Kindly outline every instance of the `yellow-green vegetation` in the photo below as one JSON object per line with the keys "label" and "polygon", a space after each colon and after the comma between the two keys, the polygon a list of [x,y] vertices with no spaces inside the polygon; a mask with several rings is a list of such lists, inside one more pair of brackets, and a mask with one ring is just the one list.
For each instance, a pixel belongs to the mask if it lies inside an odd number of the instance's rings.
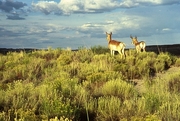
{"label": "yellow-green vegetation", "polygon": [[[157,76],[157,74],[164,74],[167,70],[173,66],[179,67],[180,63],[179,58],[168,53],[161,53],[157,54],[153,52],[148,52],[136,53],[135,49],[125,50],[126,58],[121,59],[119,55],[111,56],[109,50],[104,47],[99,46],[97,47],[92,47],[91,49],[81,48],[77,51],[57,49],[40,50],[26,53],[22,51],[18,53],[16,52],[10,52],[6,55],[0,55],[0,120],[5,121],[10,120],[21,121],[38,121],[40,120],[45,121],[49,120],[56,121],[69,121],[73,120],[78,121],[127,121],[134,120],[138,121],[151,120],[155,121],[162,120],[166,121],[176,120],[180,120],[180,73],[179,71],[161,76]],[[140,82],[142,86],[137,86]],[[143,87],[144,91],[138,91],[142,89]]]}

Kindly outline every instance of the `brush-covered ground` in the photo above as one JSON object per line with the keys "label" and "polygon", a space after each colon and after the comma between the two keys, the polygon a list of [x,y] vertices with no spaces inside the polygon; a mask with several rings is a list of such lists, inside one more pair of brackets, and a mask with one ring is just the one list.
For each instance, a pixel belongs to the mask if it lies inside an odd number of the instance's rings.
{"label": "brush-covered ground", "polygon": [[125,58],[120,58],[120,55],[111,56],[108,48],[98,46],[90,49],[80,48],[76,51],[58,49],[36,50],[28,52],[23,51],[17,52],[9,52],[4,55],[0,53],[0,120],[5,121],[10,120],[23,121],[38,121],[47,120],[62,121],[66,120],[83,121],[132,121],[145,121],[143,120],[154,121],[161,120],[163,121],[180,120],[180,59],[178,56],[171,53],[158,51],[158,53],[149,51],[147,52],[138,53],[138,55],[134,49],[125,50],[126,56]]}

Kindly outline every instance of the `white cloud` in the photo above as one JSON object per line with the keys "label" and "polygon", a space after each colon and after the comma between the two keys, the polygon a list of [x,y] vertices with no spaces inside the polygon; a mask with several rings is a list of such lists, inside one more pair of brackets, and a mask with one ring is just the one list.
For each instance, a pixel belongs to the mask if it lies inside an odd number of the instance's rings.
{"label": "white cloud", "polygon": [[[148,18],[147,20],[146,17],[143,17],[135,15],[130,15],[120,14],[119,17],[114,20],[115,19],[109,19],[114,17],[110,16],[112,15],[106,17],[108,18],[103,21],[95,22],[91,22],[83,24],[77,28],[77,31],[81,33],[81,34],[84,33],[93,37],[97,36],[96,37],[100,38],[104,37],[105,32],[113,32],[113,36],[114,34],[117,38],[117,36],[122,37],[128,36],[133,33],[136,32],[136,33],[140,31],[141,27],[143,27],[145,26],[144,23],[148,22]],[[119,14],[118,12],[116,15]]]}
{"label": "white cloud", "polygon": [[119,3],[121,4],[117,7],[121,7],[119,8],[123,7],[127,8],[126,7],[128,8],[140,6],[144,6],[155,5],[169,5],[176,4],[180,4],[180,1],[178,0],[123,0]]}
{"label": "white cloud", "polygon": [[113,24],[115,22],[111,20],[107,20],[106,23],[109,24]]}
{"label": "white cloud", "polygon": [[102,30],[102,29],[104,25],[100,24],[87,23],[85,24],[81,25],[83,26],[78,27],[78,30],[83,32],[87,32],[91,33],[91,31],[95,31]]}
{"label": "white cloud", "polygon": [[119,20],[113,21],[106,21],[106,23],[103,29],[105,31],[110,31],[108,32],[112,31],[115,32],[126,29],[132,30],[136,30],[140,28],[142,23],[146,22],[148,20],[144,17],[133,15],[126,15],[122,14],[119,16],[122,16],[117,19]]}
{"label": "white cloud", "polygon": [[122,1],[116,0],[62,0],[58,3],[53,1],[40,1],[37,3],[35,4],[34,2],[32,5],[35,9],[40,11],[46,14],[54,13],[58,13],[60,15],[62,14],[69,15],[72,13],[100,13],[109,11],[114,10],[118,8],[129,8],[144,5],[151,5],[176,4],[180,4],[180,1],[178,0],[140,0],[120,0]]}
{"label": "white cloud", "polygon": [[172,29],[168,28],[163,28],[162,31],[170,31]]}
{"label": "white cloud", "polygon": [[83,13],[90,13],[109,11],[109,10],[117,8],[119,4],[119,2],[115,0],[105,0],[107,1],[101,0],[67,0],[69,1],[65,0],[61,0],[61,2],[59,4],[59,8],[61,8],[65,14],[70,13],[82,12]]}
{"label": "white cloud", "polygon": [[74,12],[81,12],[83,10],[83,6],[84,2],[83,0],[61,0],[61,1],[58,5],[58,7],[65,13],[63,14],[68,14]]}
{"label": "white cloud", "polygon": [[179,0],[136,0],[136,2],[141,3],[149,4],[156,5],[171,4],[179,4],[180,2]]}
{"label": "white cloud", "polygon": [[[55,42],[54,47],[58,46],[58,42],[64,46],[68,46],[77,44],[76,46],[82,46],[78,44],[82,42],[87,43],[93,44],[91,43],[102,45],[104,42],[107,46],[107,42],[105,38],[105,32],[113,32],[113,39],[121,40],[128,44],[130,40],[129,35],[138,36],[138,39],[146,40],[146,42],[154,44],[157,41],[162,40],[162,43],[169,42],[178,42],[180,27],[180,19],[178,11],[179,9],[179,0],[120,0],[78,0],[61,0],[60,2],[50,1],[42,1],[37,3],[33,3],[34,8],[39,11],[43,12],[46,14],[55,13],[59,13],[59,15],[68,15],[73,14],[70,16],[56,16],[52,15],[46,16],[42,16],[39,14],[30,14],[25,21],[17,21],[11,22],[5,18],[5,15],[0,18],[2,22],[1,21],[0,35],[2,35],[1,41],[5,42],[6,40],[10,42],[14,42],[14,37],[18,43],[21,39],[23,45],[34,43],[40,43],[34,45],[37,47],[51,45],[51,41]],[[84,13],[98,13],[100,14],[86,14]],[[44,40],[43,43],[39,41],[36,40]],[[113,10],[118,8],[122,8],[123,9]],[[76,13],[83,13],[81,14],[74,14]],[[61,43],[67,43],[64,45]],[[167,5],[172,4],[174,5]],[[130,8],[132,9],[125,9]]]}
{"label": "white cloud", "polygon": [[122,7],[128,8],[136,6],[140,5],[139,4],[138,2],[131,0],[123,0],[120,4],[119,6]]}
{"label": "white cloud", "polygon": [[42,12],[46,14],[49,14],[53,12],[57,12],[61,10],[58,8],[58,4],[57,3],[53,1],[48,1],[50,2],[46,1],[39,1],[39,2],[35,4],[34,2],[32,5],[34,9]]}
{"label": "white cloud", "polygon": [[162,0],[136,0],[136,2],[141,3],[147,3],[150,4],[148,3],[155,4],[160,4],[164,1]]}
{"label": "white cloud", "polygon": [[84,3],[85,9],[85,11],[91,11],[92,10],[93,11],[94,9],[94,13],[96,10],[108,10],[113,9],[118,7],[119,3],[118,1],[114,0],[85,0],[85,5]]}

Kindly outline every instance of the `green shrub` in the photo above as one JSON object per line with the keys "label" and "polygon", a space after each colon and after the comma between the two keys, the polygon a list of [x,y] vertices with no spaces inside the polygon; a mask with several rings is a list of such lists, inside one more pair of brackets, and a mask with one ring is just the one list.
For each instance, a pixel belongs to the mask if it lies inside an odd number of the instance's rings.
{"label": "green shrub", "polygon": [[163,103],[162,104],[159,109],[157,113],[161,119],[162,120],[167,121],[171,121],[178,120],[176,121],[180,120],[180,108],[179,97],[175,96],[174,99],[172,99]]}
{"label": "green shrub", "polygon": [[[126,58],[126,63],[130,66],[134,66],[136,62],[136,57],[132,55],[128,56]],[[122,62],[122,64],[123,64],[123,63]]]}
{"label": "green shrub", "polygon": [[169,79],[168,88],[169,86],[169,91],[174,92],[180,92],[180,77],[179,73],[177,74],[172,75]]}
{"label": "green shrub", "polygon": [[70,64],[73,60],[72,61],[73,54],[71,52],[67,51],[68,52],[64,51],[57,59],[58,63],[62,66]]}
{"label": "green shrub", "polygon": [[101,95],[109,96],[111,95],[119,97],[120,100],[123,101],[129,99],[133,96],[136,95],[136,92],[132,85],[127,83],[128,82],[121,81],[123,80],[117,80],[119,79],[115,80],[114,80],[106,82],[102,87],[101,86],[99,91],[103,94]]}
{"label": "green shrub", "polygon": [[163,60],[156,60],[156,62],[154,64],[155,72],[158,72],[156,73],[161,72],[165,69],[165,64]]}
{"label": "green shrub", "polygon": [[137,74],[141,76],[142,77],[148,77],[149,75],[150,66],[148,65],[148,61],[144,59],[143,60],[139,60],[137,61],[135,67],[136,65],[136,68]]}
{"label": "green shrub", "polygon": [[139,117],[135,116],[131,117],[131,121],[161,121],[157,115],[155,114],[150,114],[145,117]]}
{"label": "green shrub", "polygon": [[169,53],[160,53],[157,58],[160,62],[164,63],[164,68],[167,69],[172,65],[172,57],[171,59],[172,55],[171,57]]}
{"label": "green shrub", "polygon": [[92,64],[95,65],[98,70],[102,72],[109,71],[117,71],[113,68],[117,67],[115,66],[118,65],[119,62],[117,61],[120,61],[115,58],[119,56],[113,57],[109,55],[111,54],[101,54],[99,55],[94,55],[92,60]]}
{"label": "green shrub", "polygon": [[107,47],[99,46],[93,46],[92,48],[91,46],[91,50],[94,52],[92,53],[99,54],[109,53],[110,51]]}
{"label": "green shrub", "polygon": [[[154,64],[156,60],[155,56],[156,57],[157,55],[156,54],[152,52],[148,53],[149,52],[145,53],[141,53],[136,55],[132,55],[131,51],[129,51],[130,55],[126,57],[127,58],[123,61],[119,61],[121,62],[115,64],[114,69],[116,71],[120,71],[126,80],[127,79],[131,79],[149,77],[150,75],[154,75],[154,71],[156,66],[155,64],[155,67],[154,68]],[[162,71],[164,69],[163,67]]]}
{"label": "green shrub", "polygon": [[161,103],[162,105],[162,99],[161,101],[160,96],[156,95],[158,94],[149,93],[145,95],[145,107],[149,114],[153,114],[157,112],[159,110]]}
{"label": "green shrub", "polygon": [[137,53],[135,49],[130,49],[127,51],[125,51],[126,57],[130,56],[134,56],[135,58],[137,55]]}
{"label": "green shrub", "polygon": [[86,77],[88,82],[89,81],[92,83],[97,83],[106,82],[112,79],[122,78],[123,77],[121,73],[119,73],[112,71],[109,71],[105,72],[99,72],[93,73],[89,75]]}
{"label": "green shrub", "polygon": [[5,121],[9,119],[5,117],[7,116],[6,115],[4,111],[0,112],[0,119],[1,121]]}
{"label": "green shrub", "polygon": [[34,110],[25,110],[21,108],[21,109],[16,110],[14,113],[15,113],[14,120],[18,120],[16,121],[21,120],[23,120],[26,121],[24,120],[33,121],[37,120],[37,116],[35,115]]}
{"label": "green shrub", "polygon": [[100,97],[98,100],[97,118],[98,121],[113,121],[120,120],[121,110],[122,103],[119,99],[119,98],[112,96],[108,96],[104,97]]}
{"label": "green shrub", "polygon": [[178,67],[180,66],[180,58],[178,58],[175,62],[175,66]]}
{"label": "green shrub", "polygon": [[151,55],[147,52],[140,52],[142,53],[137,53],[136,60],[143,60],[143,59],[148,57],[149,56],[153,56]]}
{"label": "green shrub", "polygon": [[[0,55],[0,71],[3,71],[5,68],[5,63],[7,60],[6,61],[6,56]],[[2,77],[2,76],[1,75],[1,77]]]}
{"label": "green shrub", "polygon": [[30,54],[28,54],[36,58],[40,58],[44,59],[48,61],[53,59],[57,59],[62,53],[62,52],[66,50],[58,49],[54,49],[54,50],[51,48],[46,49],[48,50],[42,50],[34,51]]}
{"label": "green shrub", "polygon": [[[67,120],[118,120],[180,120],[179,111],[180,113],[179,103],[180,97],[178,93],[180,92],[179,78],[179,74],[172,74],[168,73],[166,76],[157,75],[158,78],[151,78],[151,82],[149,85],[149,76],[154,76],[156,72],[161,72],[169,68],[174,64],[178,65],[178,58],[174,57],[167,53],[161,53],[158,55],[152,52],[136,53],[135,49],[125,50],[126,58],[122,59],[118,55],[110,56],[109,48],[97,47],[91,49],[81,48],[78,51],[74,51],[48,48],[47,50],[35,51],[31,53],[19,52],[9,52],[6,56],[0,55],[0,106],[0,120],[6,120],[10,119],[15,120],[58,120],[67,117]],[[137,81],[137,85],[126,82],[125,80],[129,81],[140,78],[144,79],[140,81]],[[141,88],[146,91],[141,92]]]}
{"label": "green shrub", "polygon": [[73,59],[76,63],[76,61],[78,62],[85,63],[83,62],[90,63],[92,59],[94,54],[93,54],[92,50],[86,48],[82,48],[78,50],[79,51],[74,52]]}
{"label": "green shrub", "polygon": [[31,83],[27,84],[23,84],[22,81],[15,81],[15,82],[11,84],[11,82],[8,86],[8,90],[7,88],[6,94],[1,98],[4,99],[5,103],[4,107],[5,106],[11,105],[13,109],[18,109],[22,108],[24,109],[28,108],[32,109],[36,107],[37,100],[34,100],[37,98],[33,98],[32,95],[34,92],[34,84]]}
{"label": "green shrub", "polygon": [[63,97],[56,97],[51,99],[49,98],[45,98],[41,101],[40,112],[42,112],[42,115],[46,115],[50,118],[57,116],[60,117],[64,116],[67,117],[71,117],[72,119],[74,111],[72,107],[71,108],[70,100],[68,99],[65,100]]}

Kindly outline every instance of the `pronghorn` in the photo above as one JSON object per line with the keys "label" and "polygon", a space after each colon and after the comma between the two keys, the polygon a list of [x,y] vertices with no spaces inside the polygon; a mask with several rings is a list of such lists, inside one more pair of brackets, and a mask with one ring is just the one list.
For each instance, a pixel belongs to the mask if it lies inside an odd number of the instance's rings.
{"label": "pronghorn", "polygon": [[134,44],[136,49],[137,53],[141,52],[142,49],[145,53],[145,49],[146,45],[144,41],[138,42],[136,35],[135,37],[132,37],[130,34],[130,38],[132,39],[132,44]]}
{"label": "pronghorn", "polygon": [[112,54],[114,57],[114,52],[117,51],[118,51],[121,56],[122,59],[122,56],[125,56],[124,52],[125,46],[126,45],[122,42],[116,41],[117,40],[112,40],[112,36],[111,38],[112,34],[112,31],[110,34],[106,32],[107,42],[108,40],[108,46],[111,52],[111,56]]}

